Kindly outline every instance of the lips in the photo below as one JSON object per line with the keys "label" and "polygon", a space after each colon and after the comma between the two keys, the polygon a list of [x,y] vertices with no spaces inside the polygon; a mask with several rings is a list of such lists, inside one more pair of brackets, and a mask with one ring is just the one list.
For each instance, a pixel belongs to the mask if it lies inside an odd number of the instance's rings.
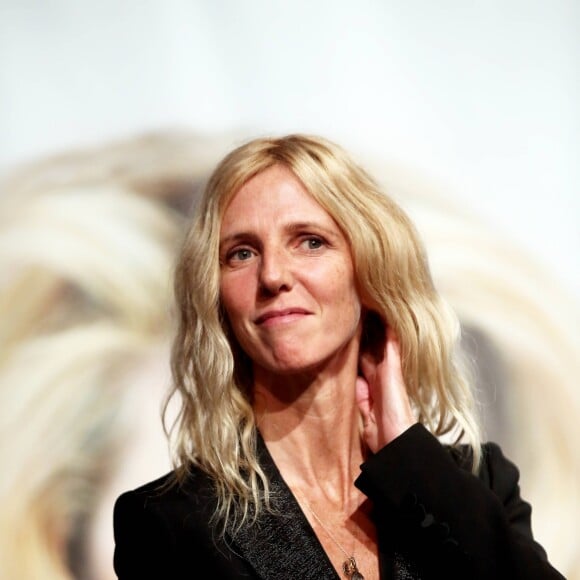
{"label": "lips", "polygon": [[278,318],[282,318],[294,315],[307,315],[311,313],[305,309],[299,308],[285,308],[287,309],[271,310],[264,313],[255,319],[255,323],[259,325]]}

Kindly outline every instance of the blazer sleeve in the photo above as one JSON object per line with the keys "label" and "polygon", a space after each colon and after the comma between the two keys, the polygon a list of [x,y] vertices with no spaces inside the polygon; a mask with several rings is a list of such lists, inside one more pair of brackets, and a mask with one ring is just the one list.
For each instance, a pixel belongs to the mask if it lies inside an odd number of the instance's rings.
{"label": "blazer sleeve", "polygon": [[551,565],[543,548],[534,540],[531,527],[531,506],[520,497],[518,468],[503,455],[499,445],[485,444],[482,471],[479,478],[459,465],[450,452],[422,424],[416,424],[365,462],[355,483],[373,502],[375,525],[408,560],[419,566],[421,578],[449,578],[531,580],[564,579]]}

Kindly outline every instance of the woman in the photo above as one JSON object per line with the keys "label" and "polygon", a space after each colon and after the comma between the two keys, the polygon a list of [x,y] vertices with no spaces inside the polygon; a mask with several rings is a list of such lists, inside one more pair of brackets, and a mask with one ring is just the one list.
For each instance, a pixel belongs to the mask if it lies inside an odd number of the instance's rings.
{"label": "woman", "polygon": [[[295,135],[276,139],[257,139],[235,149],[219,164],[209,180],[177,265],[175,284],[180,326],[171,352],[175,394],[182,405],[175,424],[176,463],[174,472],[118,498],[115,509],[115,569],[120,580],[139,577],[286,578],[468,578],[561,578],[531,534],[530,506],[519,497],[518,471],[495,444],[481,445],[469,384],[457,358],[458,323],[434,288],[421,242],[407,217],[339,147],[321,138]],[[447,437],[453,444],[444,446],[437,438]]]}

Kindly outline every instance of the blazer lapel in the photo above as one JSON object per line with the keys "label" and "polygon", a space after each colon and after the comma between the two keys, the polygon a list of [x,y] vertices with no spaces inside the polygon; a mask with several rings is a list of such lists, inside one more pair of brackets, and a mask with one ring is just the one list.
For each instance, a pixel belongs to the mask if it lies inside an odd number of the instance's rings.
{"label": "blazer lapel", "polygon": [[297,577],[307,580],[338,580],[338,576],[314,532],[293,495],[280,474],[261,437],[258,439],[258,449],[261,463],[269,477],[275,498],[274,503],[277,514],[264,513],[255,525],[244,526],[231,540],[232,548],[252,565],[259,576],[269,580],[286,580],[292,577]]}

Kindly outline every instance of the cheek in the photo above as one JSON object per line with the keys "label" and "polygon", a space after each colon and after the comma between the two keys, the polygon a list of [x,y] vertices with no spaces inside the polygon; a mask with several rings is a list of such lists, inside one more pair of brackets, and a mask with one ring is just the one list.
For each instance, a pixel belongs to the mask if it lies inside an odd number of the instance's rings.
{"label": "cheek", "polygon": [[349,292],[346,298],[343,310],[344,310],[344,317],[347,318],[346,323],[350,321],[352,322],[353,326],[357,326],[361,319],[362,308],[362,304],[358,295],[354,288],[351,292]]}
{"label": "cheek", "polygon": [[361,300],[356,286],[354,280],[354,275],[352,269],[348,267],[337,267],[331,274],[325,278],[324,284],[320,286],[325,296],[325,302],[334,306],[338,311],[337,316],[343,321],[353,316],[359,319],[362,308]]}
{"label": "cheek", "polygon": [[227,278],[224,281],[223,277],[220,281],[220,302],[223,310],[230,324],[232,323],[232,317],[236,309],[235,304],[235,293],[232,292],[232,286]]}
{"label": "cheek", "polygon": [[238,320],[250,311],[251,305],[251,290],[248,286],[246,281],[242,280],[238,280],[236,276],[225,276],[220,283],[220,300],[223,308],[233,328],[235,327]]}

